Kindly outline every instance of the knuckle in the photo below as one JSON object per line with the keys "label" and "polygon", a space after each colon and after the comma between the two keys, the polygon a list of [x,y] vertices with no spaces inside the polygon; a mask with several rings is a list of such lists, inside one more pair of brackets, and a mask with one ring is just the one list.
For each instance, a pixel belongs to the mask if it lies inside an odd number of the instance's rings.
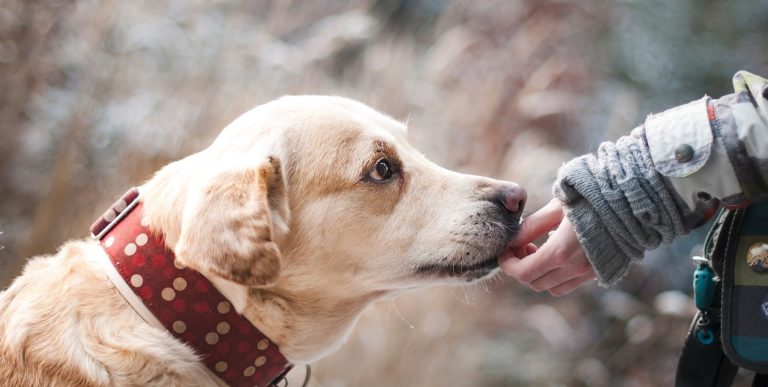
{"label": "knuckle", "polygon": [[529,284],[530,289],[531,289],[537,292],[540,292],[544,290],[540,284]]}
{"label": "knuckle", "polygon": [[553,255],[552,260],[555,265],[560,266],[564,265],[568,262],[569,258],[567,255],[562,252],[557,252],[557,253]]}
{"label": "knuckle", "polygon": [[518,280],[526,284],[530,284],[535,279],[532,272],[530,271],[527,271],[520,273]]}

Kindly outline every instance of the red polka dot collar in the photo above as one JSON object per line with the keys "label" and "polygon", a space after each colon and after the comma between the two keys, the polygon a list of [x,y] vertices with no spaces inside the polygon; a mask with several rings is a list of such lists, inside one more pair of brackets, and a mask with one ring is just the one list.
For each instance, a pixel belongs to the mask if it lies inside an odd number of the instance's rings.
{"label": "red polka dot collar", "polygon": [[91,226],[92,235],[101,242],[110,259],[103,267],[120,292],[137,312],[150,324],[166,329],[177,338],[192,347],[212,373],[232,386],[271,386],[282,380],[291,367],[276,345],[245,318],[236,312],[224,296],[201,274],[191,269],[176,267],[173,252],[165,247],[162,236],[152,234],[143,220],[139,191],[133,187]]}

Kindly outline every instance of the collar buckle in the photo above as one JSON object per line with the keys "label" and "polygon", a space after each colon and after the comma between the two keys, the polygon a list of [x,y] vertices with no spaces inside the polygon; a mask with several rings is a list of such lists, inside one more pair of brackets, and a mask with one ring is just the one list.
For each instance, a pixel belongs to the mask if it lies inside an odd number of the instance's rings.
{"label": "collar buckle", "polygon": [[96,240],[100,240],[136,206],[140,202],[141,194],[137,187],[134,187],[129,190],[92,224],[90,228],[92,238]]}

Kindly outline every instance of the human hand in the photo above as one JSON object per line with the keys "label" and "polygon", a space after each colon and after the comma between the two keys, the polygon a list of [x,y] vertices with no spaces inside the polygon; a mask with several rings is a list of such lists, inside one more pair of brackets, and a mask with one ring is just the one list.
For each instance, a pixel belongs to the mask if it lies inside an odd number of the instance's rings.
{"label": "human hand", "polygon": [[[499,259],[499,264],[502,271],[539,292],[546,290],[555,297],[569,293],[582,284],[595,278],[594,272],[582,247],[579,243],[569,220],[564,217],[564,211],[559,200],[554,199],[545,206],[529,216],[523,221],[520,231],[508,250]],[[538,248],[531,242],[547,233],[557,227],[550,235],[547,241]]]}

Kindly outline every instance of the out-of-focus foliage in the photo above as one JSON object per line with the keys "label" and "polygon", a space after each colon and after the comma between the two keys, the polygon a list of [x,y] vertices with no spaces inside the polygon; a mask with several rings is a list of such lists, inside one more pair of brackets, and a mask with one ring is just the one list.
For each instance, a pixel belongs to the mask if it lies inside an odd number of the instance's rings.
{"label": "out-of-focus foliage", "polygon": [[[546,202],[557,167],[572,156],[595,149],[598,142],[625,134],[647,115],[707,94],[717,96],[730,92],[730,77],[741,68],[768,76],[768,1],[760,0],[600,1],[596,0],[454,1],[421,0],[321,1],[48,1],[6,0],[0,4],[0,233],[0,287],[19,273],[27,256],[51,252],[66,239],[84,237],[90,220],[126,188],[139,183],[164,164],[205,147],[223,126],[251,107],[285,94],[337,94],[356,98],[409,123],[411,140],[432,159],[450,168],[514,180],[528,187],[532,210]],[[561,299],[535,294],[504,278],[471,288],[426,290],[379,303],[365,314],[343,349],[315,364],[315,378],[324,386],[651,386],[672,384],[677,355],[692,312],[688,291],[691,265],[686,260],[703,235],[701,230],[682,242],[653,252],[614,290],[587,288]]]}

